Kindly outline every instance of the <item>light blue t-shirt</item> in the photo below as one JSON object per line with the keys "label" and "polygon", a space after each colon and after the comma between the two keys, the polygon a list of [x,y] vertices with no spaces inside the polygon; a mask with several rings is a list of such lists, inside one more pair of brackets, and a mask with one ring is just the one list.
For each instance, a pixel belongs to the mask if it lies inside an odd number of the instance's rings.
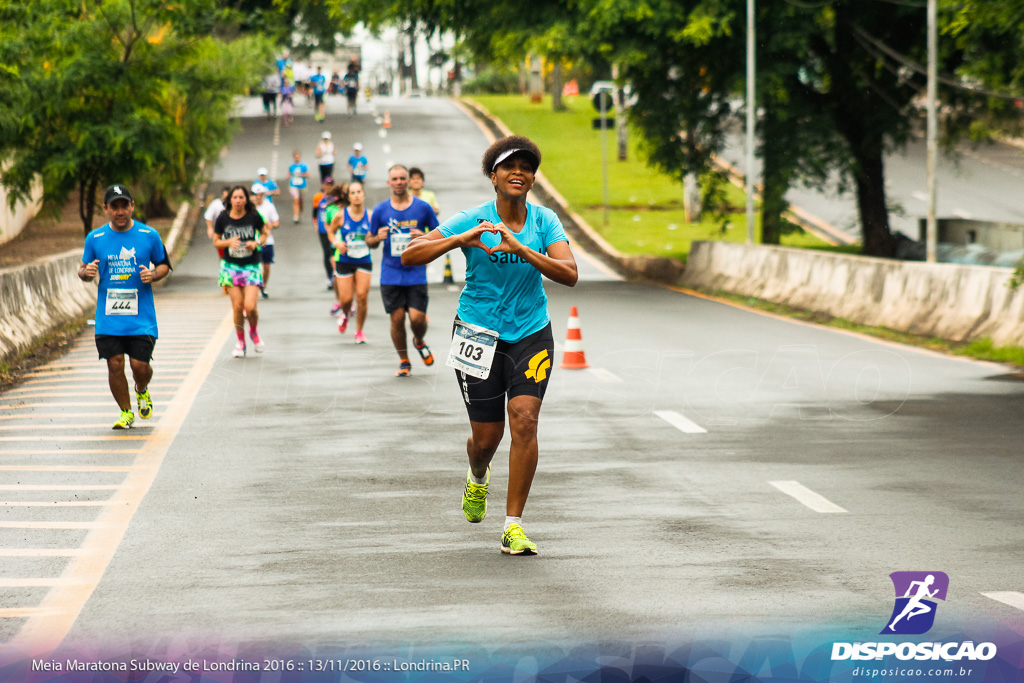
{"label": "light blue t-shirt", "polygon": [[310,81],[314,87],[314,93],[323,94],[326,88],[326,77],[321,73],[310,76]]}
{"label": "light blue t-shirt", "polygon": [[274,203],[272,195],[269,193],[279,189],[279,187],[274,180],[268,178],[265,182],[258,179],[253,183],[258,183],[263,185],[267,189],[267,193],[265,199],[271,203]]}
{"label": "light blue t-shirt", "polygon": [[294,163],[289,166],[290,186],[299,189],[303,189],[307,187],[307,177],[298,174],[307,173],[309,170],[307,165],[302,162]]}
{"label": "light blue t-shirt", "polygon": [[[547,298],[542,285],[542,275],[536,268],[518,257],[507,252],[488,253],[477,247],[461,248],[467,263],[466,284],[460,297],[457,312],[460,319],[498,332],[501,340],[512,343],[538,331],[548,324]],[[523,229],[515,234],[518,242],[544,255],[551,244],[568,239],[556,214],[549,209],[527,202],[527,217]],[[493,200],[477,207],[462,211],[447,220],[438,228],[444,238],[460,234],[485,221],[497,224],[500,220]],[[480,240],[489,247],[497,246],[502,241],[498,233],[484,233]]]}
{"label": "light blue t-shirt", "polygon": [[359,179],[364,179],[367,173],[368,164],[368,160],[364,155],[357,156],[353,155],[348,158],[348,164],[352,169],[352,177]]}
{"label": "light blue t-shirt", "polygon": [[410,230],[414,228],[426,232],[438,226],[437,218],[429,204],[418,198],[414,197],[410,206],[406,210],[398,211],[392,207],[390,199],[386,199],[373,208],[369,231],[375,235],[381,227],[387,226],[389,230],[388,238],[383,241],[383,252],[380,281],[382,285],[410,286],[414,285],[427,284],[426,266],[404,266],[401,262],[401,256],[411,239]]}
{"label": "light blue t-shirt", "polygon": [[140,266],[151,267],[167,260],[167,254],[157,230],[135,220],[133,226],[124,232],[115,231],[107,224],[90,232],[85,239],[83,263],[99,260],[98,295],[95,317],[95,334],[121,336],[144,335],[158,336],[152,285],[141,281]]}

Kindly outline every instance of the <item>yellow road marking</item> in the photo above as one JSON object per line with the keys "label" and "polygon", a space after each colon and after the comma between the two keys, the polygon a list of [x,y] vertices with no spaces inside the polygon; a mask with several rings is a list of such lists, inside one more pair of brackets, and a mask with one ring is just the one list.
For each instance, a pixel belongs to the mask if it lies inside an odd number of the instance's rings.
{"label": "yellow road marking", "polygon": [[68,582],[51,590],[39,606],[48,614],[30,618],[9,645],[30,654],[53,650],[63,640],[101,579],[143,498],[151,487],[173,441],[180,430],[201,388],[203,382],[213,369],[221,348],[233,329],[231,314],[226,314],[198,357],[194,366],[169,406],[157,428],[149,438],[146,458],[138,458],[125,479],[123,487],[115,494],[114,501],[122,504],[106,507],[94,524],[103,529],[103,533],[90,533],[83,544],[84,554],[73,559],[61,577]]}
{"label": "yellow road marking", "polygon": [[0,557],[72,557],[82,554],[81,548],[40,548],[8,549],[0,549]]}

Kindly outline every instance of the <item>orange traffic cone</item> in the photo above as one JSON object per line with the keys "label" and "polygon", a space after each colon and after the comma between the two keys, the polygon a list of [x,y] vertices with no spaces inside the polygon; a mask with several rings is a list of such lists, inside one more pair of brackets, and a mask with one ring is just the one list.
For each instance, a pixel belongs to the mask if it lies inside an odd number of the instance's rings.
{"label": "orange traffic cone", "polygon": [[383,123],[383,128],[391,128],[391,123],[390,114],[387,110],[384,112]]}
{"label": "orange traffic cone", "polygon": [[590,367],[586,361],[584,353],[577,309],[576,305],[570,308],[570,314],[567,329],[567,336],[563,356],[563,361],[559,367],[567,369],[584,369]]}

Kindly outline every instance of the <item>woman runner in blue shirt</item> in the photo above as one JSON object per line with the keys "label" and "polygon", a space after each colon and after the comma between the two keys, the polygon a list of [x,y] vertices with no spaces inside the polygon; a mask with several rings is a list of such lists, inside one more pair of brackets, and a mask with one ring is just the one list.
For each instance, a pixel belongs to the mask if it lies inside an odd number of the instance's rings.
{"label": "woman runner in blue shirt", "polygon": [[484,520],[491,461],[504,433],[506,409],[511,436],[506,514],[501,551],[513,555],[536,555],[537,547],[524,533],[522,517],[538,462],[537,423],[553,360],[554,345],[541,276],[570,287],[578,281],[577,267],[562,226],[554,212],[526,201],[542,157],[535,143],[522,136],[510,136],[498,140],[484,153],[482,165],[496,192],[495,199],[455,215],[438,228],[412,241],[402,256],[403,266],[425,265],[455,248],[461,248],[467,261],[466,285],[460,297],[448,365],[455,367],[472,428],[466,447],[470,465],[461,505],[468,522]]}

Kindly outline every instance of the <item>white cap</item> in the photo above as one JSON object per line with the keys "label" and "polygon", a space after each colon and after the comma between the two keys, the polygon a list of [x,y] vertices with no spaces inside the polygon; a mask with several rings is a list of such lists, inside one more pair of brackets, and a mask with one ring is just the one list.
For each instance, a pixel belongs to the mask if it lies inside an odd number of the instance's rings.
{"label": "white cap", "polygon": [[324,131],[322,134],[322,138],[325,139],[330,139],[332,134],[328,131]]}
{"label": "white cap", "polygon": [[268,169],[264,167],[262,167],[257,170],[257,174],[260,175],[268,175]]}
{"label": "white cap", "polygon": [[360,142],[356,142],[355,144],[354,142],[353,149],[355,150],[360,151],[364,148]]}
{"label": "white cap", "polygon": [[267,191],[265,186],[259,183],[254,183],[250,189],[251,194],[265,194]]}

